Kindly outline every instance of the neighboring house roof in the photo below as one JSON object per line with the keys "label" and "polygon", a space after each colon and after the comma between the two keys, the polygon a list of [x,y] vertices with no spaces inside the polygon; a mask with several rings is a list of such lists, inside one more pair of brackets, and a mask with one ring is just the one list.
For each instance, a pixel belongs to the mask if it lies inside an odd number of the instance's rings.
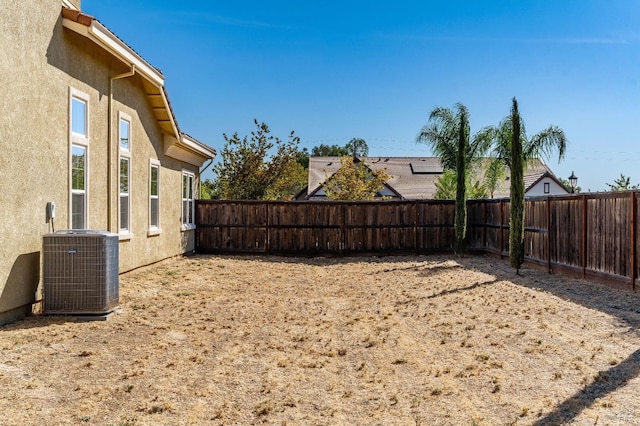
{"label": "neighboring house roof", "polygon": [[[362,159],[373,171],[383,169],[392,177],[386,182],[402,199],[432,199],[436,191],[435,183],[444,172],[438,157],[368,157]],[[309,166],[309,177],[307,191],[302,191],[295,199],[318,199],[317,194],[326,180],[336,171],[340,168],[340,157],[334,156],[332,157],[310,157]],[[549,177],[558,183],[561,187],[566,189],[544,162],[536,158],[526,166],[524,179],[526,191],[533,187],[545,177]],[[494,193],[494,198],[508,197],[510,190],[510,173],[508,168],[505,169],[505,177],[499,184]],[[473,179],[484,181],[484,172],[492,158],[482,158],[476,163],[471,172]]]}
{"label": "neighboring house roof", "polygon": [[570,189],[566,187],[566,185],[559,180],[553,173],[547,172],[537,175],[525,176],[525,193],[535,187],[538,183],[542,181],[546,178],[553,180],[564,192],[568,194],[571,193]]}
{"label": "neighboring house roof", "polygon": [[[439,158],[431,157],[368,157],[361,160],[374,171],[384,169],[391,177],[386,183],[404,199],[431,199],[435,190],[435,181],[443,172]],[[310,157],[309,168],[309,180],[308,184],[309,192],[307,198],[316,193],[323,182],[336,171],[340,168],[341,157],[336,156],[332,157]]]}
{"label": "neighboring house roof", "polygon": [[[525,164],[524,176],[525,194],[535,186],[539,182],[546,177],[548,177],[555,181],[561,188],[565,189],[566,193],[571,192],[559,180],[547,165],[541,159],[535,159]],[[505,177],[498,186],[494,194],[494,198],[507,198],[510,194],[510,169],[505,167]],[[491,158],[483,158],[478,165],[477,170],[473,173],[482,181],[484,172]]]}
{"label": "neighboring house roof", "polygon": [[215,157],[216,153],[215,149],[180,131],[167,95],[164,83],[165,79],[161,71],[151,65],[122,40],[109,30],[95,18],[74,9],[62,7],[63,26],[89,39],[110,53],[131,68],[131,72],[138,74],[143,77],[142,81],[158,124],[164,134],[164,142],[165,154],[177,159],[199,166],[207,160]]}
{"label": "neighboring house roof", "polygon": [[[299,197],[304,193],[304,199],[312,199],[318,197],[326,198],[326,196],[322,190],[324,183],[332,179],[335,172],[340,169],[341,161],[341,157],[337,157],[338,167],[333,168],[330,176],[328,178],[324,179],[322,183],[317,185],[312,191],[307,194],[306,191],[309,187],[305,188],[294,197],[296,199],[301,199]],[[391,185],[391,179],[384,183],[384,188],[380,190],[376,193],[376,198],[387,197],[401,199],[405,198]],[[373,168],[369,163],[363,162],[364,166],[371,172],[382,169],[380,168]],[[356,163],[361,163],[364,161],[356,157],[352,160]],[[316,157],[320,159],[325,157]],[[316,158],[315,156],[310,158]],[[322,192],[322,195],[318,194]],[[310,166],[309,170],[311,170]]]}

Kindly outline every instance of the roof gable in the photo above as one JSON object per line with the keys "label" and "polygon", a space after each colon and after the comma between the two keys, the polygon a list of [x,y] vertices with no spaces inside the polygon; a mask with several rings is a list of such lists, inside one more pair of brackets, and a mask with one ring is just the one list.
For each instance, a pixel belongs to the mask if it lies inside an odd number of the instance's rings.
{"label": "roof gable", "polygon": [[[325,173],[325,179],[318,183],[313,187],[308,185],[306,189],[312,188],[312,190],[303,198],[308,199],[321,194],[319,194],[323,189],[324,184],[328,181],[332,179],[333,175],[341,168],[341,157],[310,157],[309,173],[311,174],[312,167],[311,166],[311,159],[315,158],[316,159],[328,158],[333,160],[327,162],[327,169],[324,169]],[[403,199],[402,193],[398,192],[388,181],[384,183],[384,188],[392,194],[391,196]],[[365,161],[357,157],[353,158],[354,163],[362,163],[370,172],[374,172],[374,170],[380,170],[381,168],[374,169]],[[384,190],[377,191],[376,196],[382,197],[387,195],[382,193]],[[317,167],[314,167],[315,177],[320,176],[317,172]]]}

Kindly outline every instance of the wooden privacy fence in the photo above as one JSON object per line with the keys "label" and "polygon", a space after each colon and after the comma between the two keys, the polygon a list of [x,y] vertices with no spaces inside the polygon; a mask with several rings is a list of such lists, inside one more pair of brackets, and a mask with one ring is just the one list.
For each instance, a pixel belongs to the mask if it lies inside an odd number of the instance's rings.
{"label": "wooden privacy fence", "polygon": [[[331,255],[426,253],[452,251],[455,243],[454,222],[454,205],[452,201],[426,200],[422,201],[357,202],[269,202],[247,201],[198,201],[196,212],[196,249],[204,253],[253,253],[314,256]],[[623,192],[579,194],[568,196],[538,197],[525,200],[525,259],[529,262],[556,271],[591,278],[597,278],[634,289],[639,267],[637,260],[639,244],[635,226],[638,216],[638,192]],[[509,199],[494,200],[468,200],[467,205],[468,222],[467,233],[467,246],[469,250],[509,256]]]}
{"label": "wooden privacy fence", "polygon": [[266,202],[244,201],[198,201],[196,211],[197,251],[211,253],[253,253],[310,255],[372,253],[384,254],[399,253],[420,253],[452,250],[454,241],[453,221],[455,204],[451,201],[349,202]]}

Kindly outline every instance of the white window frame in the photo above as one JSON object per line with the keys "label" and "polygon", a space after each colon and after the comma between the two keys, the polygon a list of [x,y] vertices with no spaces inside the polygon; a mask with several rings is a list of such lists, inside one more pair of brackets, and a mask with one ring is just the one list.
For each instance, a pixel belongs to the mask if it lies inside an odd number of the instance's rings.
{"label": "white window frame", "polygon": [[[132,138],[132,121],[131,116],[119,110],[118,117],[117,128],[119,152],[118,169],[118,227],[120,240],[133,238],[131,209],[132,199],[131,189],[132,189]],[[123,160],[128,161],[127,180],[127,193],[121,192],[121,165]],[[123,135],[121,133],[123,121],[128,124],[128,146],[124,149],[121,143]],[[122,212],[122,200],[123,196],[127,198],[126,212]],[[127,223],[125,227],[122,222],[122,214],[125,213],[127,218]]]}
{"label": "white window frame", "polygon": [[[89,226],[89,216],[88,212],[89,200],[89,166],[90,118],[90,99],[89,95],[72,87],[69,87],[69,96],[68,111],[69,121],[68,125],[69,145],[69,178],[68,223],[69,229],[73,229],[73,194],[83,194],[83,223],[82,228],[87,229]],[[84,190],[73,189],[73,147],[83,148],[85,152],[84,165]],[[73,131],[74,99],[85,104],[84,128],[85,134],[79,133]]]}
{"label": "white window frame", "polygon": [[[181,189],[182,201],[181,205],[182,217],[182,229],[183,231],[195,229],[195,173],[189,170],[182,169]],[[185,179],[187,179],[187,188],[185,188]],[[192,187],[188,188],[189,182],[190,182]],[[189,190],[190,188],[190,193],[191,197],[189,197]],[[189,209],[191,214],[189,215]]]}
{"label": "white window frame", "polygon": [[[149,223],[148,236],[158,235],[161,234],[160,219],[160,196],[161,190],[160,175],[161,165],[160,161],[154,159],[150,159],[149,172]],[[152,171],[154,168],[157,169],[157,180],[156,184],[157,194],[155,195],[152,194]],[[152,225],[152,204],[153,200],[157,200],[157,207],[156,211],[157,217],[156,219],[157,225]]]}

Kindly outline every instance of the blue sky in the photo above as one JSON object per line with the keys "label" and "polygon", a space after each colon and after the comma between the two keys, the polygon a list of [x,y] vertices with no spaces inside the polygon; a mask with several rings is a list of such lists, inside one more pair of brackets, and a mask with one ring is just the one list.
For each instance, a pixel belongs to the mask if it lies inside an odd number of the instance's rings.
{"label": "blue sky", "polygon": [[222,133],[246,135],[253,129],[253,118],[266,122],[274,134],[285,139],[293,129],[308,149],[322,143],[343,145],[355,136],[366,140],[372,156],[431,156],[428,146],[415,143],[415,138],[434,106],[452,107],[459,101],[469,108],[472,130],[496,124],[509,113],[512,97],[516,96],[529,136],[553,124],[562,128],[570,141],[565,159],[558,164],[556,157],[546,162],[559,177],[567,178],[574,170],[583,189],[602,190],[622,173],[631,177],[634,184],[640,183],[640,162],[638,126],[640,119],[640,2],[629,0],[580,0],[392,1],[243,1],[83,0],[83,11],[94,16],[165,74],[169,96],[181,129],[220,151],[224,143]]}

